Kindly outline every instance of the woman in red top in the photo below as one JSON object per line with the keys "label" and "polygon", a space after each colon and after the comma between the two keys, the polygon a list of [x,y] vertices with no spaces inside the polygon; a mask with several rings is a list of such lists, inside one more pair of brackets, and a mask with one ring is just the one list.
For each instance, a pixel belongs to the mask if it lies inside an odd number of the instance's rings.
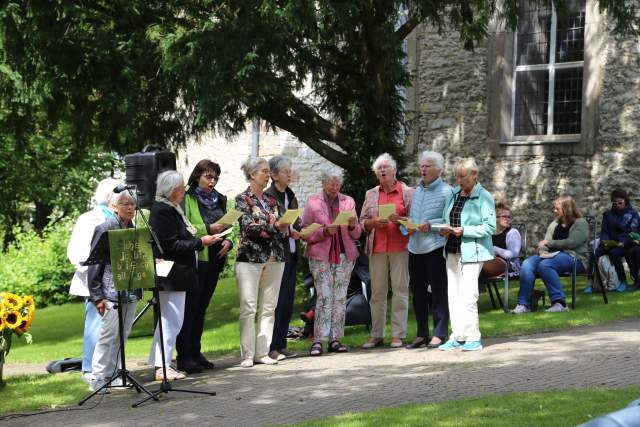
{"label": "woman in red top", "polygon": [[[408,286],[409,282],[407,242],[409,238],[401,233],[398,220],[408,215],[414,190],[396,179],[396,162],[389,154],[385,153],[377,158],[373,164],[373,169],[380,184],[367,191],[361,213],[361,223],[368,236],[366,246],[369,262],[372,291],[370,303],[372,320],[371,337],[362,347],[368,349],[383,345],[389,284],[389,275],[391,276],[392,302],[392,337],[390,346],[396,348],[403,346],[402,340],[406,337],[406,331],[408,307]],[[379,205],[395,204],[395,212],[386,219],[379,216]]]}

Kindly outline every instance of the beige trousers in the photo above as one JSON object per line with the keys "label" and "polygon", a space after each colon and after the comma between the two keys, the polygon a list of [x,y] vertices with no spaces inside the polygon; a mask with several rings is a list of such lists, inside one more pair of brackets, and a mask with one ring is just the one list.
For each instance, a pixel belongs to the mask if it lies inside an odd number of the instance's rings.
{"label": "beige trousers", "polygon": [[451,338],[460,341],[480,341],[481,336],[479,328],[479,323],[477,302],[479,297],[478,278],[484,262],[472,263],[460,263],[460,254],[447,254],[446,264],[448,284],[448,299],[451,327],[452,331]]}
{"label": "beige trousers", "polygon": [[[271,343],[275,318],[274,314],[277,303],[282,276],[284,269],[284,262],[251,263],[247,262],[236,262],[235,269],[240,302],[240,324],[241,358],[246,359],[260,358],[268,355]],[[256,335],[256,313],[258,313],[258,329]]]}
{"label": "beige trousers", "polygon": [[370,303],[372,320],[371,337],[376,338],[383,338],[385,330],[388,291],[389,287],[389,276],[391,280],[392,300],[392,311],[391,315],[392,329],[392,336],[398,338],[406,338],[409,292],[408,251],[393,253],[375,253],[370,256],[369,264],[372,292]]}

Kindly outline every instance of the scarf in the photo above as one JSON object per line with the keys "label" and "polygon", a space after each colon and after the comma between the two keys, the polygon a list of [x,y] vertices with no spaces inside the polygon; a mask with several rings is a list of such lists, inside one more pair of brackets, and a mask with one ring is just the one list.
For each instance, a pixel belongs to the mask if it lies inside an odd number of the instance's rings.
{"label": "scarf", "polygon": [[115,216],[114,212],[108,208],[108,206],[104,203],[100,203],[98,206],[103,214],[106,221],[107,220],[111,218],[114,218]]}
{"label": "scarf", "polygon": [[200,203],[208,209],[212,210],[216,208],[218,204],[218,198],[217,194],[214,189],[210,192],[203,191],[200,187],[196,187],[194,191],[197,198]]}
{"label": "scarf", "polygon": [[191,223],[187,218],[181,206],[173,202],[162,196],[156,196],[155,201],[166,204],[172,207],[181,217],[188,231],[192,236],[196,237],[197,229]]}

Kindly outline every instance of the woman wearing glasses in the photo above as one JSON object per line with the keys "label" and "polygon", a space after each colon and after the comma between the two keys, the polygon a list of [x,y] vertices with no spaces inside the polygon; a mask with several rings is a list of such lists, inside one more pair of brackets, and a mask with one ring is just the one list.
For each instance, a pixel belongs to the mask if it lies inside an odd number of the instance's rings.
{"label": "woman wearing glasses", "polygon": [[[193,291],[186,293],[184,321],[176,342],[177,354],[177,369],[189,373],[196,373],[201,372],[205,369],[214,369],[214,364],[207,360],[201,352],[201,341],[206,311],[217,285],[219,275],[224,268],[227,253],[233,245],[230,240],[224,239],[208,247],[203,247],[198,253],[198,286]],[[226,212],[227,197],[215,190],[221,171],[220,166],[211,160],[205,159],[197,163],[188,180],[188,186],[185,197],[185,212],[188,219],[197,229],[196,237],[217,234],[225,230],[228,226],[216,223]]]}
{"label": "woman wearing glasses", "polygon": [[509,265],[509,276],[519,275],[520,265],[519,255],[521,247],[521,236],[518,230],[511,227],[512,214],[509,208],[503,203],[496,203],[496,233],[492,237],[494,259],[489,261],[485,261],[481,273],[481,277],[493,277],[498,276],[504,273],[508,261]]}

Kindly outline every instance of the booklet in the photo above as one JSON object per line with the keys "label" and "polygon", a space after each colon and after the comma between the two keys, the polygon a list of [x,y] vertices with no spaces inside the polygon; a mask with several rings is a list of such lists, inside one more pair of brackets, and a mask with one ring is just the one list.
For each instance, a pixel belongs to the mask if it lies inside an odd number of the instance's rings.
{"label": "booklet", "polygon": [[349,219],[353,216],[353,212],[351,211],[342,211],[338,213],[338,214],[332,225],[337,225],[339,226],[348,225],[349,221]]}
{"label": "booklet", "polygon": [[378,206],[378,215],[380,218],[387,219],[393,214],[395,214],[395,204],[391,203],[389,204],[382,204]]}
{"label": "booklet", "polygon": [[233,225],[243,214],[242,212],[236,210],[232,210],[228,212],[222,217],[222,218],[215,222],[217,224]]}
{"label": "booklet", "polygon": [[555,257],[556,255],[560,253],[560,251],[556,251],[550,252],[544,251],[539,253],[539,256],[546,259]]}
{"label": "booklet", "polygon": [[403,220],[399,220],[399,224],[400,223],[406,228],[409,230],[414,230],[418,229],[419,225],[410,221]]}
{"label": "booklet", "polygon": [[318,229],[322,227],[322,225],[317,223],[313,223],[302,229],[299,233],[305,237],[309,235]]}
{"label": "booklet", "polygon": [[174,264],[174,261],[163,259],[155,258],[156,264],[156,273],[158,277],[167,277],[169,274]]}
{"label": "booklet", "polygon": [[212,235],[218,237],[222,237],[229,234],[233,231],[233,228],[231,227],[219,233]]}
{"label": "booklet", "polygon": [[302,213],[302,209],[289,209],[279,218],[278,222],[282,224],[293,224],[296,220],[301,214]]}
{"label": "booklet", "polygon": [[430,227],[431,231],[433,231],[437,232],[443,229],[451,228],[450,227],[450,225],[446,224],[431,224]]}

